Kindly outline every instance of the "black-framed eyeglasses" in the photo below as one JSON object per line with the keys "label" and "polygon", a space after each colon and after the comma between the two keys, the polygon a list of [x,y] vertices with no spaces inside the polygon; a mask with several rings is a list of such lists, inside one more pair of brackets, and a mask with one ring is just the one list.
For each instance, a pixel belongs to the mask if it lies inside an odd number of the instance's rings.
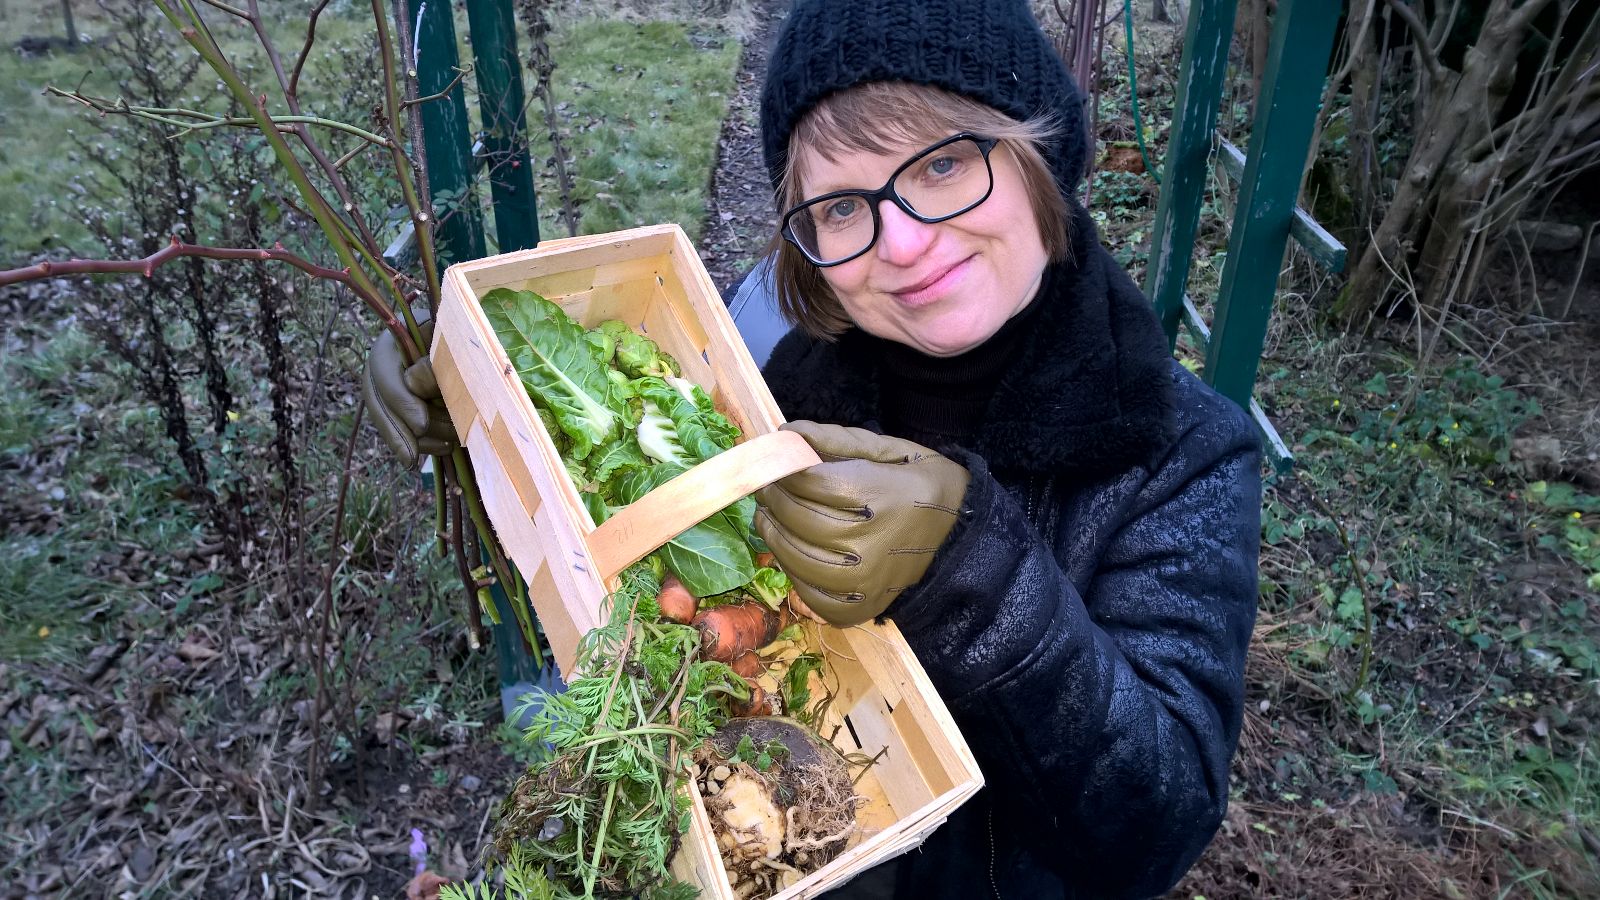
{"label": "black-framed eyeglasses", "polygon": [[875,191],[841,190],[814,197],[790,209],[783,217],[782,234],[819,268],[839,265],[862,255],[874,245],[881,231],[880,203],[886,199],[917,221],[928,224],[950,220],[982,204],[993,191],[993,175],[989,157],[998,140],[961,132],[923,149],[900,166],[883,186]]}

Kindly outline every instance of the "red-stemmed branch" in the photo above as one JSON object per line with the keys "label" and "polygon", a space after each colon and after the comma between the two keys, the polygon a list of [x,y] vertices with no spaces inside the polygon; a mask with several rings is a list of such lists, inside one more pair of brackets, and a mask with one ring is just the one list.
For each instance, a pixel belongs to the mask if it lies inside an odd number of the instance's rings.
{"label": "red-stemmed branch", "polygon": [[271,248],[224,248],[185,243],[174,235],[167,246],[141,259],[114,260],[71,259],[63,261],[44,261],[30,266],[0,271],[0,286],[35,280],[81,274],[139,274],[152,278],[155,269],[170,261],[186,257],[197,257],[221,260],[281,261],[317,278],[342,283],[365,302],[399,338],[409,339],[406,329],[391,307],[356,283],[348,269],[336,269],[319,265],[287,250],[278,242]]}

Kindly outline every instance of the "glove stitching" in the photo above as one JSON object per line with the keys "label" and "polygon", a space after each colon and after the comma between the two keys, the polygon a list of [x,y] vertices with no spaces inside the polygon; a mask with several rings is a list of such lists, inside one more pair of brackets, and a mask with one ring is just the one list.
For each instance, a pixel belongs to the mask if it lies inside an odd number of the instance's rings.
{"label": "glove stitching", "polygon": [[[818,506],[809,501],[803,502],[790,495],[796,504],[815,514],[843,523],[850,524],[865,520],[869,520],[873,517],[870,508],[865,507],[836,511],[832,509]],[[852,516],[840,515],[836,512],[857,513]]]}
{"label": "glove stitching", "polygon": [[[840,563],[836,561],[823,558],[811,553],[794,541],[787,531],[779,525],[765,509],[758,510],[766,519],[773,530],[782,537],[787,544],[797,552],[821,564],[835,567],[839,567]],[[772,540],[768,539],[769,546]]]}
{"label": "glove stitching", "polygon": [[[415,446],[415,436],[410,433],[409,427],[390,410],[385,403],[380,402],[375,404],[369,403],[368,406],[374,408],[374,416],[381,416],[390,430],[400,436],[408,445],[412,459],[408,461],[408,465],[415,462],[416,453]],[[374,389],[373,393],[382,399],[374,383]]]}
{"label": "glove stitching", "polygon": [[917,555],[933,553],[937,551],[937,548],[902,548],[898,549],[892,549],[887,551],[887,555]]}
{"label": "glove stitching", "polygon": [[960,512],[955,508],[935,503],[920,501],[913,501],[914,506],[921,509],[929,509],[941,511],[949,514],[953,516],[959,516]]}

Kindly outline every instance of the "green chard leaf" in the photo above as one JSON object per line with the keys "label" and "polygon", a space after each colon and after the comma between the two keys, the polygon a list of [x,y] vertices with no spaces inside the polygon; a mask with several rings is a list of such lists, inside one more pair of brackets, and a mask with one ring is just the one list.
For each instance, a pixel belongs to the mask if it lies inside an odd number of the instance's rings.
{"label": "green chard leaf", "polygon": [[[679,534],[660,549],[659,553],[665,564],[695,597],[705,597],[730,591],[750,581],[756,570],[751,550],[739,533],[731,528],[725,515],[719,513]],[[662,463],[651,467],[630,471],[615,482],[618,500],[624,505],[635,501],[653,489],[685,471],[684,465]]]}
{"label": "green chard leaf", "polygon": [[654,341],[633,331],[626,323],[619,320],[608,320],[601,323],[596,330],[610,340],[614,348],[614,365],[630,378],[649,376],[665,377],[678,375],[681,371],[676,360],[660,349]]}
{"label": "green chard leaf", "polygon": [[[647,453],[660,460],[690,464],[700,462],[730,448],[738,434],[728,421],[713,409],[708,412],[666,380],[646,376],[633,382],[636,392],[645,402],[645,420],[640,424],[641,445]],[[652,453],[659,445],[646,443],[644,433],[647,424],[662,437],[658,457]],[[670,421],[670,427],[659,419],[662,415]],[[670,445],[675,438],[676,447]]]}
{"label": "green chard leaf", "polygon": [[587,471],[592,480],[600,484],[605,484],[617,477],[631,470],[648,467],[650,462],[641,451],[638,442],[631,436],[625,436],[594,451],[585,462]]}
{"label": "green chard leaf", "polygon": [[628,404],[606,373],[602,348],[589,340],[582,328],[551,302],[531,291],[513,291],[501,288],[489,291],[483,298],[484,311],[535,404],[550,412],[560,429],[572,439],[571,458],[582,460],[594,449],[619,436]]}
{"label": "green chard leaf", "polygon": [[750,590],[758,598],[775,610],[777,610],[792,588],[792,584],[788,576],[775,568],[761,567],[756,570],[750,584]]}

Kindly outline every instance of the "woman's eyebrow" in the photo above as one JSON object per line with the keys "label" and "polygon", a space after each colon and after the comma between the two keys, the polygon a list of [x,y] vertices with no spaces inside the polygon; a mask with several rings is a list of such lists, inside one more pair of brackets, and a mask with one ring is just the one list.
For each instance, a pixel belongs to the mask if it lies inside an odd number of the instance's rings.
{"label": "woman's eyebrow", "polygon": [[821,181],[816,184],[814,189],[807,192],[807,196],[814,197],[838,191],[853,190],[868,190],[856,181],[843,181],[835,179]]}

